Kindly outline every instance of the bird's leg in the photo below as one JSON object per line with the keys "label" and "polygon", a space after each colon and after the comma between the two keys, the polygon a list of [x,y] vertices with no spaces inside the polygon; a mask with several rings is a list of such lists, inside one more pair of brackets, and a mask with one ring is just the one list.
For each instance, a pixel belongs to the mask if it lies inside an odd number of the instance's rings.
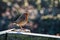
{"label": "bird's leg", "polygon": [[20,27],[21,31],[23,29],[21,25]]}
{"label": "bird's leg", "polygon": [[20,25],[20,31],[22,31],[22,27]]}
{"label": "bird's leg", "polygon": [[21,25],[20,28],[22,32],[23,30],[22,26]]}
{"label": "bird's leg", "polygon": [[23,29],[21,25],[20,27],[21,31],[24,32],[25,32],[25,31],[24,27]]}

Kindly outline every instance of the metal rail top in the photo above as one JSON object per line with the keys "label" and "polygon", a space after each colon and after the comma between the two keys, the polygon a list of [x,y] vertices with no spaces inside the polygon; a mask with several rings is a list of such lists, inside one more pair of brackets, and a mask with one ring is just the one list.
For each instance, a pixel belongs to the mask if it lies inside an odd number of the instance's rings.
{"label": "metal rail top", "polygon": [[10,30],[1,31],[0,30],[0,35],[5,34],[8,32],[12,31],[11,30],[15,30],[13,29],[8,29]]}
{"label": "metal rail top", "polygon": [[15,29],[11,29],[9,30],[2,31],[1,30],[0,35],[8,33],[9,34],[20,34],[27,35],[38,36],[46,37],[55,38],[60,38],[60,36],[51,35],[45,34],[41,34],[33,33],[21,32],[15,32],[10,30],[14,30]]}
{"label": "metal rail top", "polygon": [[27,35],[38,36],[46,37],[55,38],[60,38],[60,36],[50,35],[46,34],[42,34],[32,33],[20,32],[16,32],[12,31],[7,33],[12,34],[20,34]]}

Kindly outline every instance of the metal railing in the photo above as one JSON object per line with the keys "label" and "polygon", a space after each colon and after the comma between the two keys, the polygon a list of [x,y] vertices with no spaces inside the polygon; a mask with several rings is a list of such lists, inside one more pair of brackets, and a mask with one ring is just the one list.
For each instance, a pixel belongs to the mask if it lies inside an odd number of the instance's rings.
{"label": "metal railing", "polygon": [[55,40],[60,39],[60,36],[51,35],[45,34],[41,34],[33,33],[21,32],[15,32],[11,30],[15,30],[14,29],[10,29],[10,30],[1,31],[0,34],[0,40],[21,40],[19,39],[24,40]]}
{"label": "metal railing", "polygon": [[7,33],[11,31],[12,30],[14,29],[9,29],[11,30],[0,31],[0,40],[7,40]]}

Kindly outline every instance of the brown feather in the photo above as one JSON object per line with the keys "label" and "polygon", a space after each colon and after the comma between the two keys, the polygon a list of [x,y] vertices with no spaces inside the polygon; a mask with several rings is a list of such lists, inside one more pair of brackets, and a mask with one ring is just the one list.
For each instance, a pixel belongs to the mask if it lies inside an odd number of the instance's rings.
{"label": "brown feather", "polygon": [[24,15],[22,17],[24,16],[26,18],[21,18],[17,23],[20,27],[25,26],[23,25],[27,24],[28,20],[28,13],[24,13]]}

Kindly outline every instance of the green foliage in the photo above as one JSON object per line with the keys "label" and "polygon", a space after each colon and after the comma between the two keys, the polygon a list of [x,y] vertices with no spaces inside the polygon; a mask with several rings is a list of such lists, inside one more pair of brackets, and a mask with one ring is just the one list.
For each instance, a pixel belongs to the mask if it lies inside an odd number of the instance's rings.
{"label": "green foliage", "polygon": [[26,35],[24,35],[20,34],[22,35],[18,34],[8,34],[8,39],[6,40],[58,40],[53,38],[41,37],[34,36],[30,35],[32,36]]}
{"label": "green foliage", "polygon": [[5,35],[0,35],[0,40],[5,40]]}

